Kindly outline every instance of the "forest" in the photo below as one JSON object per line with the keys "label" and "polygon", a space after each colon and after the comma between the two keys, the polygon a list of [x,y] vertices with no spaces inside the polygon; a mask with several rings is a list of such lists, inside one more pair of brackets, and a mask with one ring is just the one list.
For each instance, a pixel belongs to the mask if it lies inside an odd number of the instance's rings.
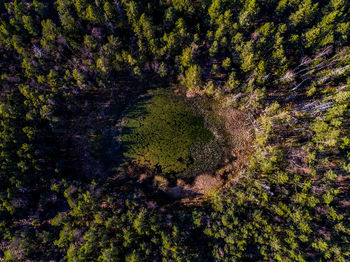
{"label": "forest", "polygon": [[192,262],[231,261],[350,261],[350,2],[345,0],[42,0],[0,0],[0,261],[13,262],[43,261],[154,262],[188,261]]}

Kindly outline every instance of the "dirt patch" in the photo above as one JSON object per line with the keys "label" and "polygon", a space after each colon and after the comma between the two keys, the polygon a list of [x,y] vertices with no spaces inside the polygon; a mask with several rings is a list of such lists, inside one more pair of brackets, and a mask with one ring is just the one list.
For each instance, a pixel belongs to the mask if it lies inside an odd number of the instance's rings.
{"label": "dirt patch", "polygon": [[199,194],[205,195],[206,194],[211,191],[216,189],[221,186],[223,182],[222,179],[206,174],[203,174],[196,177],[194,182],[192,186],[187,190],[190,190]]}
{"label": "dirt patch", "polygon": [[168,187],[163,191],[171,197],[175,199],[182,199],[182,201],[189,202],[194,200],[197,201],[208,195],[212,191],[217,189],[223,184],[223,180],[221,178],[217,177],[207,174],[204,174],[197,176],[192,184],[187,184],[183,183],[177,186],[173,187]]}

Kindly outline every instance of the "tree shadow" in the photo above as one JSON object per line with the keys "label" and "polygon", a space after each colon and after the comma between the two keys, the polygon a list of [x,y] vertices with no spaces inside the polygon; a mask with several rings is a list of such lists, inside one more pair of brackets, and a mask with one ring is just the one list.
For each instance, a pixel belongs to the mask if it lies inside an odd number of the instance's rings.
{"label": "tree shadow", "polygon": [[[126,115],[128,119],[136,118],[147,115],[146,105],[148,100],[151,96],[146,93],[141,95],[132,101],[128,107],[121,112],[119,112],[118,117],[114,119],[114,122],[112,123],[113,127],[106,130],[104,137],[103,148],[106,149],[103,154],[101,161],[103,163],[105,176],[108,177],[112,175],[122,164],[134,160],[130,158],[125,156],[125,152],[126,152],[132,147],[133,143],[127,141],[123,141],[122,136],[129,135],[133,134],[135,127],[126,126],[124,122],[126,121],[125,119]],[[113,110],[112,108],[110,114],[114,114]],[[138,103],[137,107],[133,106]]]}

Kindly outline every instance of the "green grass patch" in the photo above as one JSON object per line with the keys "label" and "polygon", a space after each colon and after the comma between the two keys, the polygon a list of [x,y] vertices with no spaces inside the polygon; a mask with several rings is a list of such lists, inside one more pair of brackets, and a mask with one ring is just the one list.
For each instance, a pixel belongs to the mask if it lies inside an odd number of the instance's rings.
{"label": "green grass patch", "polygon": [[[212,162],[207,160],[217,159],[215,137],[211,131],[206,127],[203,117],[192,110],[181,97],[175,95],[168,90],[160,90],[158,89],[149,94],[140,102],[136,104],[126,117],[124,121],[122,139],[124,150],[124,156],[138,165],[147,167],[156,170],[160,173],[169,175],[176,174],[176,177],[196,175],[195,172],[201,170],[197,166],[208,167],[203,162]],[[186,172],[186,170],[191,170],[191,172]]]}

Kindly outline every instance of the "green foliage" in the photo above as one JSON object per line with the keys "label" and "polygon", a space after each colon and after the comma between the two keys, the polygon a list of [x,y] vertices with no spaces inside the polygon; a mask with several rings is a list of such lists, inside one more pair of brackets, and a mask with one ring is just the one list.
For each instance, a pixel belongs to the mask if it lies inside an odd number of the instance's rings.
{"label": "green foliage", "polygon": [[299,5],[299,9],[294,13],[290,15],[289,19],[290,19],[293,26],[297,26],[301,24],[301,23],[306,24],[310,23],[312,20],[316,12],[318,7],[318,3],[313,4],[311,0],[308,0],[303,2]]}
{"label": "green foliage", "polygon": [[202,71],[199,65],[194,65],[189,68],[189,69],[185,71],[185,75],[183,81],[182,79],[182,84],[189,89],[194,90],[200,88],[202,81],[201,79]]}
{"label": "green foliage", "polygon": [[222,66],[225,70],[229,70],[231,65],[231,61],[230,58],[226,58],[224,61],[223,59]]}
{"label": "green foliage", "polygon": [[41,24],[42,24],[42,33],[43,37],[41,41],[41,43],[44,47],[48,47],[52,46],[54,41],[57,34],[57,29],[54,23],[49,19],[45,20],[43,20]]}

